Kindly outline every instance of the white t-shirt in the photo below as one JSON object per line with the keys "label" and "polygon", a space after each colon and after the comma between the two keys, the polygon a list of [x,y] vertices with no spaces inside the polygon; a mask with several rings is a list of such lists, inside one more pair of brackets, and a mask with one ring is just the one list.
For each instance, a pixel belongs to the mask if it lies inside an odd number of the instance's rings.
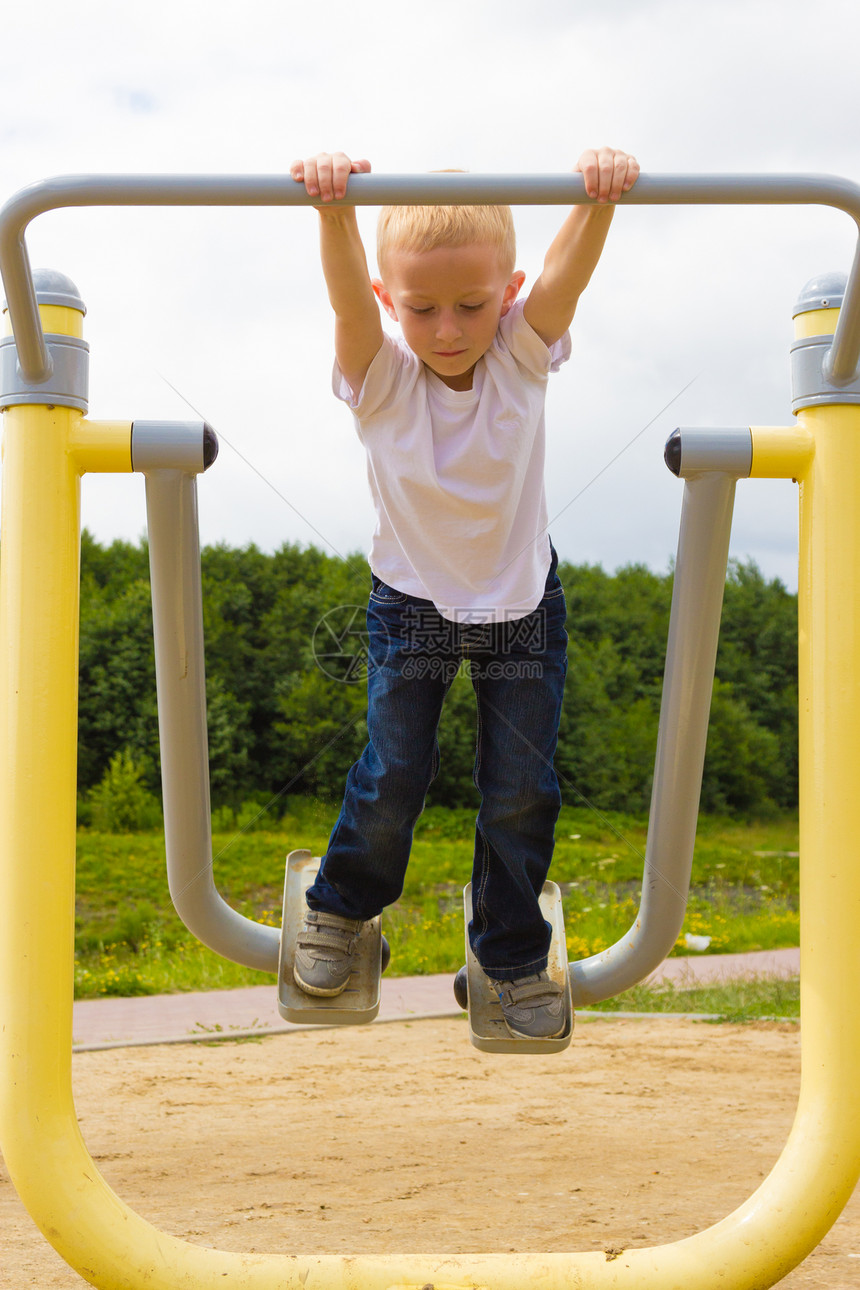
{"label": "white t-shirt", "polygon": [[523,302],[517,302],[501,320],[494,342],[478,363],[470,391],[452,391],[398,338],[387,336],[371,364],[357,401],[336,364],[333,392],[351,407],[368,460],[368,476],[378,519],[369,557],[372,572],[392,588],[433,602],[444,618],[473,623],[517,619],[533,611],[542,597],[550,560],[544,481],[545,436],[544,411],[547,377],[570,356],[569,334],[549,349],[523,318]]}

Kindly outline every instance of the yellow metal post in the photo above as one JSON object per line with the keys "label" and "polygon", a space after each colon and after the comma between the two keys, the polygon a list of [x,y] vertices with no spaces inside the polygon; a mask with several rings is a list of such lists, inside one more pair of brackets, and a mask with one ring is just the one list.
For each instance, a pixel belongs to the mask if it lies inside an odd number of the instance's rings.
{"label": "yellow metal post", "polygon": [[159,1232],[118,1199],[95,1168],[77,1125],[71,1090],[80,473],[85,469],[126,469],[127,424],[88,427],[79,410],[35,405],[11,408],[6,414],[0,597],[0,1140],[12,1180],[47,1238],[84,1279],[104,1290],[379,1290],[432,1284],[516,1290],[727,1290],[758,1290],[775,1284],[817,1244],[843,1208],[860,1174],[860,1102],[855,1095],[860,1059],[860,867],[856,860],[855,798],[860,762],[860,694],[856,682],[860,652],[860,533],[855,508],[860,486],[860,408],[837,405],[802,410],[798,432],[760,432],[760,463],[770,455],[774,473],[799,478],[801,495],[801,920],[803,1063],[799,1108],[788,1143],[774,1170],[744,1206],[712,1228],[674,1245],[625,1251],[608,1261],[602,1252],[563,1254],[412,1255],[356,1258],[317,1255],[257,1256],[204,1249]]}

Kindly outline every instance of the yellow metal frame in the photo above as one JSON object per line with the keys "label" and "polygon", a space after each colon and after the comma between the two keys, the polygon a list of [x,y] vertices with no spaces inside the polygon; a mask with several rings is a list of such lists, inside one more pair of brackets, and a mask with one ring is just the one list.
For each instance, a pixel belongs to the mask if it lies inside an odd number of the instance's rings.
{"label": "yellow metal frame", "polygon": [[[860,771],[860,512],[860,406],[815,407],[800,414],[797,428],[753,430],[753,474],[795,478],[800,486],[801,990],[803,1055],[799,1108],[786,1147],[772,1172],[746,1204],[707,1231],[670,1245],[625,1251],[608,1262],[603,1252],[517,1255],[259,1256],[204,1249],[159,1232],[127,1207],[110,1189],[91,1160],[78,1127],[71,1088],[79,582],[80,478],[85,471],[130,471],[129,423],[91,423],[73,409],[19,406],[6,411],[0,593],[0,1142],[13,1183],[47,1239],[86,1281],[108,1290],[208,1290],[214,1286],[260,1290],[386,1290],[427,1285],[522,1290],[529,1285],[597,1290],[749,1290],[774,1285],[813,1249],[839,1215],[860,1176],[860,1102],[855,1091],[860,1062],[860,867],[856,859],[856,800]],[[79,335],[80,315],[53,306],[49,329]],[[831,326],[830,320],[804,315],[803,328]]]}

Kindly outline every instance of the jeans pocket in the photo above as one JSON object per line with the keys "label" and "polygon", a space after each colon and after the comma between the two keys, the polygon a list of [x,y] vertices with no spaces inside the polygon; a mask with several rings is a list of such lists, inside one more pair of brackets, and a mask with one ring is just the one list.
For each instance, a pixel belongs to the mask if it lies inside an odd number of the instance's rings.
{"label": "jeans pocket", "polygon": [[376,575],[372,575],[372,589],[370,595],[370,601],[378,605],[398,605],[405,604],[407,597],[407,593],[398,590],[381,581]]}

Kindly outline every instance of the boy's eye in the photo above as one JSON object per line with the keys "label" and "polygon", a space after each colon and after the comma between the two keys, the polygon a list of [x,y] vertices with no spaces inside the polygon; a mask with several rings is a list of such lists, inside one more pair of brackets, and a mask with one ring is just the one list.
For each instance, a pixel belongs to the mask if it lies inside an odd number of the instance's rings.
{"label": "boy's eye", "polygon": [[475,312],[481,310],[484,306],[485,302],[478,303],[468,304],[463,304],[462,308],[466,311],[471,312]]}
{"label": "boy's eye", "polygon": [[416,315],[426,315],[432,312],[432,307],[428,306],[423,307],[413,306],[409,306],[410,312]]}

